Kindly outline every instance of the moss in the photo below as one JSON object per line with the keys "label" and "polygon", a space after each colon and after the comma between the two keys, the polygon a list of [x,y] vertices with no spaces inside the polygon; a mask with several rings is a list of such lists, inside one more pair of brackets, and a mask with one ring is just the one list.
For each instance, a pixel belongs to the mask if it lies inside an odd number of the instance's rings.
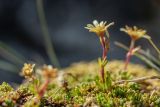
{"label": "moss", "polygon": [[[127,67],[134,66],[138,66],[137,70],[130,72],[130,68],[127,72],[122,72],[119,67],[115,63],[113,60],[112,65],[110,62],[110,72],[107,71],[105,77],[105,84],[101,82],[97,73],[92,72],[97,70],[97,66],[95,62],[87,63],[80,63],[65,69],[64,79],[69,83],[64,87],[58,84],[57,79],[52,81],[48,86],[46,91],[43,97],[39,100],[37,96],[37,91],[33,82],[26,82],[21,85],[15,90],[8,84],[4,82],[0,85],[0,89],[1,99],[0,106],[5,107],[23,106],[26,107],[35,106],[33,107],[54,106],[69,106],[67,107],[74,106],[94,106],[109,107],[113,107],[117,106],[122,107],[128,106],[135,107],[150,106],[159,107],[160,103],[160,99],[159,80],[147,80],[139,82],[126,82],[119,84],[115,84],[116,81],[123,79],[127,80],[135,78],[140,77],[142,72],[145,76],[150,75],[147,71],[150,71],[151,74],[157,74],[150,70],[142,67],[138,65],[130,65]],[[68,73],[70,73],[77,78],[74,80],[72,76],[66,75]],[[124,63],[118,62],[119,66]],[[138,69],[143,70],[139,73]]]}
{"label": "moss", "polygon": [[1,92],[7,92],[5,93],[10,92],[14,89],[8,84],[9,83],[3,82],[0,86],[0,90],[1,94],[0,95],[4,94]]}
{"label": "moss", "polygon": [[[13,102],[9,100],[10,98],[8,98],[10,96],[10,93],[12,93],[13,89],[8,83],[4,82],[0,85],[0,104],[5,103],[5,104],[7,105],[7,104],[11,104],[9,102]],[[8,103],[6,104],[6,103]]]}

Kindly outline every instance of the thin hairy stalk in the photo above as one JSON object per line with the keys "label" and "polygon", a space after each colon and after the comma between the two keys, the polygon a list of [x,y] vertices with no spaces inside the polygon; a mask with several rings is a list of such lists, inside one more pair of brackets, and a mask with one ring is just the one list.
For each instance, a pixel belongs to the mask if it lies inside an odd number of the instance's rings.
{"label": "thin hairy stalk", "polygon": [[[107,49],[106,45],[107,47],[107,42],[105,37],[103,36],[101,36],[100,39],[103,51],[102,54],[102,60],[105,61],[107,57]],[[105,81],[104,77],[105,73],[104,75],[104,69],[105,65],[101,65],[100,73],[102,80],[103,84]]]}
{"label": "thin hairy stalk", "polygon": [[160,55],[160,51],[153,41],[151,40],[153,39],[148,39],[151,45],[152,45],[159,55]]}
{"label": "thin hairy stalk", "polygon": [[40,98],[42,98],[43,97],[45,92],[46,92],[48,85],[50,82],[50,80],[48,78],[42,86],[41,86],[39,91],[38,92]]}
{"label": "thin hairy stalk", "polygon": [[104,68],[105,67],[101,66],[100,73],[102,80],[103,84],[105,82],[104,75],[105,75],[104,72]]}
{"label": "thin hairy stalk", "polygon": [[133,40],[131,40],[131,42],[129,50],[127,54],[126,55],[126,59],[125,63],[124,70],[126,70],[129,63],[132,55],[132,51],[134,48],[135,41]]}
{"label": "thin hairy stalk", "polygon": [[57,67],[60,67],[60,65],[56,55],[54,49],[51,39],[51,37],[49,35],[48,27],[45,16],[43,5],[43,0],[37,0],[37,10],[41,26],[42,32],[43,34],[45,47],[48,55],[50,59],[51,63]]}
{"label": "thin hairy stalk", "polygon": [[101,45],[103,50],[102,55],[102,59],[105,59],[106,57],[106,51],[107,53],[106,46],[106,42],[105,37],[100,37],[101,41],[100,39],[101,43]]}
{"label": "thin hairy stalk", "polygon": [[[101,36],[100,39],[103,51],[102,54],[102,59],[103,61],[106,57],[106,53],[105,55],[106,52],[105,45],[105,38]],[[103,84],[105,80],[104,79],[104,66],[102,65],[101,64],[100,75],[102,79]]]}
{"label": "thin hairy stalk", "polygon": [[146,77],[142,77],[130,80],[121,80],[114,83],[117,84],[121,84],[127,82],[139,82],[144,81],[150,79],[160,79],[160,76],[148,76]]}

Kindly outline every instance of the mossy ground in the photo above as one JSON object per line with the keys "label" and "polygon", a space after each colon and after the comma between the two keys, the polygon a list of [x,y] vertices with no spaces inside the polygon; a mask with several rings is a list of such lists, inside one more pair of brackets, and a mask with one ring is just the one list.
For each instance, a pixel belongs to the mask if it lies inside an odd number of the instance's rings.
{"label": "mossy ground", "polygon": [[[20,85],[17,89],[13,89],[10,85],[4,82],[0,86],[0,106],[4,107],[25,106],[23,107],[50,106],[57,106],[79,107],[83,106],[86,107],[90,106],[99,107],[160,107],[160,80],[151,80],[151,79],[139,82],[138,83],[134,82],[125,82],[121,84],[115,84],[116,81],[122,80],[127,80],[135,78],[154,75],[159,75],[156,71],[150,69],[146,69],[146,68],[140,65],[133,64],[129,64],[127,72],[122,71],[123,66],[124,68],[124,63],[120,61],[112,61],[107,65],[106,70],[105,83],[101,83],[98,74],[99,68],[96,62],[93,61],[88,63],[82,62],[74,64],[69,67],[64,69],[59,72],[64,72],[64,75],[61,74],[50,83],[47,90],[44,95],[38,103],[36,91],[32,82],[26,82]],[[66,82],[66,86],[61,86],[61,80],[64,76],[63,80]]]}

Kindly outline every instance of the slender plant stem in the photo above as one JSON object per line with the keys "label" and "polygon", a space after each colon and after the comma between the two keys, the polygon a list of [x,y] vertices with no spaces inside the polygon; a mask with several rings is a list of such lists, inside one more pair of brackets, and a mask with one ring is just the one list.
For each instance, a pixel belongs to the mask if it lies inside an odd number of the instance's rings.
{"label": "slender plant stem", "polygon": [[102,80],[103,84],[105,82],[104,75],[105,75],[104,72],[104,68],[105,67],[101,66],[100,73]]}
{"label": "slender plant stem", "polygon": [[[135,53],[134,54],[134,55],[143,61],[148,65],[158,71],[159,71],[160,71],[160,68],[156,65],[143,55],[140,54],[142,53],[137,52]],[[127,52],[129,49],[129,48],[123,44],[118,42],[115,42],[116,45],[126,50]],[[159,73],[160,72],[158,72],[158,73]]]}
{"label": "slender plant stem", "polygon": [[132,55],[132,51],[134,48],[134,46],[135,42],[132,38],[129,50],[127,54],[126,55],[126,59],[125,63],[124,70],[126,70],[130,61]]}
{"label": "slender plant stem", "polygon": [[60,65],[56,55],[54,49],[51,39],[49,35],[48,26],[46,21],[45,14],[43,6],[43,0],[37,0],[37,10],[40,22],[43,35],[44,39],[45,47],[48,55],[50,59],[51,63],[57,67],[60,67]]}
{"label": "slender plant stem", "polygon": [[103,61],[106,57],[106,50],[107,52],[106,47],[106,42],[105,37],[101,37],[102,43],[101,43],[103,50],[102,57]]}
{"label": "slender plant stem", "polygon": [[146,77],[142,77],[130,80],[121,80],[114,83],[117,84],[121,84],[125,82],[139,82],[144,81],[150,79],[160,79],[160,76],[148,76]]}
{"label": "slender plant stem", "polygon": [[[107,49],[106,48],[106,40],[104,36],[101,36],[100,39],[103,51],[102,54],[102,59],[103,61],[106,60]],[[104,75],[105,75],[104,72],[104,65],[101,65],[100,73],[102,80],[103,84],[105,82]]]}
{"label": "slender plant stem", "polygon": [[47,78],[45,82],[42,86],[38,92],[40,98],[42,98],[47,88],[49,83],[50,83],[50,80]]}
{"label": "slender plant stem", "polygon": [[153,39],[148,39],[151,45],[152,45],[159,55],[160,55],[160,51],[153,41],[151,40]]}

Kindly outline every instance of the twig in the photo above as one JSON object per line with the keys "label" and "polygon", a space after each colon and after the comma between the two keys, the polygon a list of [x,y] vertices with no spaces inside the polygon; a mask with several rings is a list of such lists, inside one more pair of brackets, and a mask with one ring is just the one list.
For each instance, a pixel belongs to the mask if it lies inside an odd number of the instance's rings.
{"label": "twig", "polygon": [[121,80],[114,83],[116,84],[121,84],[125,82],[139,82],[150,79],[160,79],[160,76],[146,76],[148,77],[143,77],[130,80]]}

